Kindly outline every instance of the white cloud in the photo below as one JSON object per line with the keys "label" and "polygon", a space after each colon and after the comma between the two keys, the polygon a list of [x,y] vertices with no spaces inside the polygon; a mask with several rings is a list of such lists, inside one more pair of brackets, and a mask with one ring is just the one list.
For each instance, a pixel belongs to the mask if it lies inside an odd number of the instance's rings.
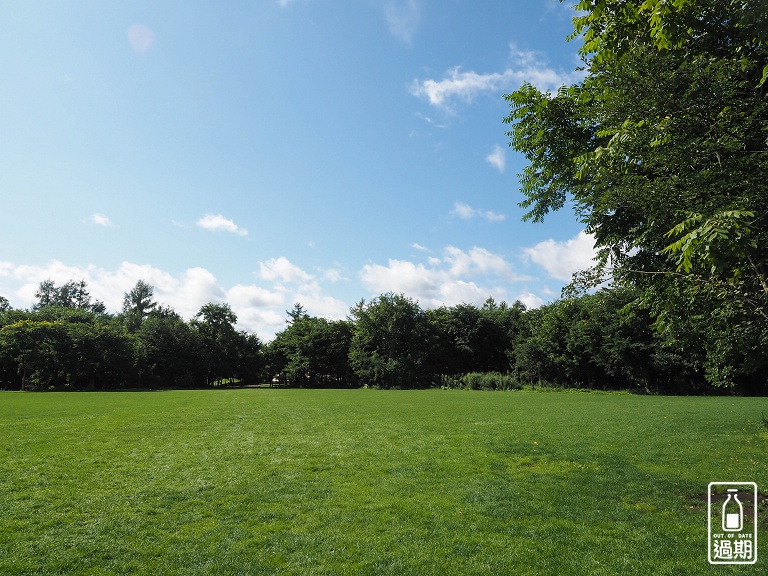
{"label": "white cloud", "polygon": [[304,274],[286,274],[287,268],[280,268],[280,263],[288,261],[284,258],[270,260],[279,264],[273,269],[282,270],[273,279],[298,279],[304,281],[292,290],[261,286],[256,284],[225,286],[207,269],[195,266],[175,276],[154,266],[124,262],[116,269],[107,269],[92,265],[84,266],[71,266],[55,260],[43,266],[17,265],[11,262],[0,262],[0,294],[8,298],[15,308],[30,308],[35,301],[35,293],[41,281],[51,278],[58,286],[70,280],[85,280],[92,298],[103,301],[110,312],[121,311],[123,296],[141,279],[154,286],[154,300],[172,308],[189,321],[205,303],[229,303],[238,318],[238,329],[256,333],[264,340],[270,339],[285,326],[285,311],[294,302],[301,302],[310,314],[336,319],[345,318],[350,308],[346,303],[325,294],[322,286]]}
{"label": "white cloud", "polygon": [[373,291],[382,293],[390,291],[412,294],[416,294],[422,297],[432,298],[438,290],[440,284],[449,279],[449,275],[443,271],[428,268],[421,264],[393,259],[389,259],[387,266],[376,264],[365,265],[360,272],[361,280]]}
{"label": "white cloud", "polygon": [[88,285],[88,289],[93,298],[104,302],[108,310],[116,312],[121,309],[124,294],[130,290],[140,278],[155,286],[155,300],[161,303],[170,305],[183,316],[189,317],[198,311],[200,306],[210,301],[220,301],[224,292],[217,284],[213,275],[201,268],[191,268],[178,278],[155,267],[127,262],[123,262],[116,270],[107,270],[94,265],[82,266],[71,266],[55,260],[44,266],[16,265],[6,262],[0,269],[0,282],[16,296],[17,306],[28,307],[34,303],[35,299],[34,295],[41,281],[51,278],[58,286],[70,280],[85,280]]}
{"label": "white cloud", "polygon": [[476,215],[476,211],[468,205],[461,202],[457,202],[454,204],[454,208],[451,212],[451,214],[458,217],[462,219],[471,219]]}
{"label": "white cloud", "polygon": [[506,152],[500,145],[495,145],[492,151],[485,159],[489,164],[499,170],[500,173],[504,173],[506,165]]}
{"label": "white cloud", "polygon": [[130,26],[127,33],[127,37],[130,45],[134,52],[141,54],[148,52],[156,40],[156,36],[153,30],[146,26],[141,24],[135,24]]}
{"label": "white cloud", "polygon": [[482,248],[474,247],[468,252],[462,250],[452,246],[448,246],[445,250],[446,255],[444,261],[450,265],[452,275],[456,276],[460,276],[471,273],[492,273],[504,276],[508,276],[512,273],[510,265],[499,255]]}
{"label": "white cloud", "polygon": [[453,209],[450,214],[465,220],[468,220],[477,217],[481,217],[486,219],[490,222],[500,222],[505,220],[507,216],[488,210],[476,209],[462,202],[456,202]]}
{"label": "white cloud", "polygon": [[102,214],[98,213],[93,213],[88,220],[92,223],[104,227],[113,227],[114,225],[108,217]]}
{"label": "white cloud", "polygon": [[491,222],[500,222],[506,220],[506,215],[496,213],[492,211],[481,211],[481,215]]}
{"label": "white cloud", "polygon": [[293,264],[285,257],[271,258],[265,262],[259,262],[260,271],[259,276],[263,279],[269,281],[275,281],[292,283],[307,282],[313,279],[314,277],[297,266]]}
{"label": "white cloud", "polygon": [[509,84],[513,72],[509,70],[502,73],[479,74],[473,71],[467,72],[461,72],[458,66],[448,70],[442,80],[432,80],[414,81],[411,85],[410,91],[415,96],[427,99],[431,105],[450,110],[452,101],[458,100],[466,104],[471,103],[477,95],[488,92],[492,92],[500,90],[502,86]]}
{"label": "white cloud", "polygon": [[[416,112],[416,116],[428,124],[441,129],[449,127],[449,123],[443,122],[439,122],[429,116],[423,114],[419,112]],[[409,137],[414,137],[419,133],[412,131]]]}
{"label": "white cloud", "polygon": [[426,252],[430,252],[432,251],[428,248],[418,243],[413,243],[412,242],[411,247],[417,250]]}
{"label": "white cloud", "polygon": [[512,43],[510,49],[511,65],[502,72],[494,72],[482,74],[474,71],[463,72],[459,66],[450,68],[441,79],[414,80],[409,89],[414,96],[427,100],[429,104],[451,114],[457,103],[470,104],[480,95],[497,93],[507,90],[514,90],[526,81],[536,86],[541,90],[555,90],[561,86],[570,84],[583,78],[583,72],[577,71],[568,72],[558,71],[550,67],[537,52],[520,50]]}
{"label": "white cloud", "polygon": [[522,303],[529,309],[533,308],[537,308],[544,305],[544,301],[538,296],[529,292],[524,293],[520,294],[514,299],[519,301]]}
{"label": "white cloud", "polygon": [[337,268],[333,268],[329,269],[318,269],[321,274],[322,278],[332,283],[336,283],[343,279],[342,271]]}
{"label": "white cloud", "polygon": [[419,26],[421,18],[421,2],[417,0],[388,0],[384,6],[384,13],[391,34],[407,44],[410,44]]}
{"label": "white cloud", "polygon": [[198,226],[207,230],[214,231],[224,231],[234,233],[243,236],[248,234],[247,230],[239,227],[231,220],[226,218],[220,214],[207,214],[196,222]]}
{"label": "white cloud", "polygon": [[227,300],[234,306],[243,308],[248,307],[261,307],[278,306],[283,305],[285,299],[283,295],[255,285],[247,285],[237,284],[228,290],[226,294]]}
{"label": "white cloud", "polygon": [[359,273],[361,281],[373,293],[378,294],[391,291],[405,294],[418,300],[423,306],[432,307],[443,305],[453,305],[465,302],[480,305],[490,296],[498,300],[506,300],[509,295],[504,285],[526,279],[515,273],[511,266],[502,256],[478,247],[465,251],[453,246],[448,246],[444,249],[442,258],[429,257],[426,264],[394,259],[390,259],[386,265],[372,263],[364,266]]}
{"label": "white cloud", "polygon": [[594,259],[596,252],[594,245],[594,237],[582,231],[575,237],[565,241],[557,241],[550,239],[541,242],[532,247],[524,249],[524,254],[531,260],[545,269],[551,277],[558,280],[569,281],[574,273],[588,268],[594,265]]}
{"label": "white cloud", "polygon": [[344,319],[348,316],[350,308],[348,304],[331,296],[322,293],[321,287],[317,286],[306,286],[304,290],[299,291],[294,294],[291,301],[301,303],[308,312],[313,315],[333,320],[339,320]]}

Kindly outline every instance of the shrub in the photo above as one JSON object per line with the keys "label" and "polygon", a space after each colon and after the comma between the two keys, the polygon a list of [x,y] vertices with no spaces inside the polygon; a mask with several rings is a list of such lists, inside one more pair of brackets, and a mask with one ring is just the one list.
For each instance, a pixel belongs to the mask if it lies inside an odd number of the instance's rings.
{"label": "shrub", "polygon": [[464,388],[474,390],[518,390],[522,388],[522,384],[510,375],[506,375],[495,372],[487,372],[485,373],[469,373],[460,378]]}
{"label": "shrub", "polygon": [[445,390],[450,389],[462,389],[465,387],[462,381],[460,376],[453,376],[444,374],[440,374],[435,377],[434,384],[438,387]]}

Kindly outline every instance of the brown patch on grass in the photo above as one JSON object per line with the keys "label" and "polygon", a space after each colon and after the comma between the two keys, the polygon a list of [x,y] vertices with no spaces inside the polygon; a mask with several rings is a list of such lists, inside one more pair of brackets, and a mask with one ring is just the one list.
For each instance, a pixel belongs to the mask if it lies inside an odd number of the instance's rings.
{"label": "brown patch on grass", "polygon": [[[763,493],[758,492],[756,504],[757,508],[757,523],[759,528],[764,529],[768,529],[768,495]],[[707,513],[708,499],[709,494],[705,493],[691,495],[687,497],[690,504],[688,505],[689,509],[694,509]],[[744,519],[745,523],[751,524],[754,517],[754,507],[751,502],[744,502],[745,499],[739,498],[742,502],[744,514]],[[723,492],[712,492],[712,505],[714,509],[719,509],[723,504],[727,498],[727,493]]]}

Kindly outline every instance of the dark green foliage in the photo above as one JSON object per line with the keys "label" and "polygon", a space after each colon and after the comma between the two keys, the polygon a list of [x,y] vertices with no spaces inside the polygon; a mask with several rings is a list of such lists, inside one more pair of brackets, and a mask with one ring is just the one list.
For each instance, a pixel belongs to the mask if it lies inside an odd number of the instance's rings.
{"label": "dark green foliage", "polygon": [[352,323],[345,321],[330,321],[323,318],[310,317],[298,303],[289,313],[288,327],[279,333],[268,347],[267,354],[270,377],[276,376],[295,386],[326,387],[342,387],[350,385],[353,380],[348,360],[352,334]]}
{"label": "dark green foliage", "polygon": [[144,368],[141,377],[144,385],[166,387],[191,387],[204,385],[206,381],[206,372],[203,357],[203,344],[199,333],[182,320],[177,314],[162,314],[153,312],[142,323],[136,334],[140,364]]}
{"label": "dark green foliage", "polygon": [[519,301],[510,306],[503,302],[499,304],[490,299],[480,308],[467,304],[450,307],[443,307],[426,312],[430,325],[432,346],[430,352],[430,359],[434,373],[449,374],[495,371],[503,373],[509,371],[511,367],[508,353],[519,333],[525,308]]}
{"label": "dark green foliage", "polygon": [[132,333],[136,332],[141,325],[143,321],[156,307],[157,303],[152,300],[154,293],[154,288],[143,280],[139,280],[131,291],[124,295],[122,311],[127,328]]}
{"label": "dark green foliage", "polygon": [[111,316],[92,304],[84,283],[67,282],[61,290],[49,281],[41,284],[37,302],[32,311],[0,309],[0,387],[4,389],[111,389],[140,386],[149,387],[197,387],[235,381],[244,383],[261,381],[263,369],[260,340],[255,336],[234,329],[235,315],[227,305],[209,304],[203,307],[196,320],[188,323],[172,310],[151,301],[152,287],[141,282],[126,297],[123,315]]}
{"label": "dark green foliage", "polygon": [[[529,219],[539,220],[571,199],[581,220],[595,237],[601,261],[590,275],[593,287],[609,276],[618,284],[638,286],[670,349],[686,349],[694,354],[692,365],[714,386],[729,386],[765,373],[768,357],[764,343],[768,329],[768,172],[768,82],[768,10],[763,0],[648,0],[634,4],[618,0],[586,0],[578,4],[582,11],[574,20],[587,73],[585,80],[551,95],[526,85],[506,97],[513,109],[506,121],[512,125],[511,143],[530,162],[520,177]],[[686,343],[670,340],[671,334],[687,335],[698,343],[699,352]]]}
{"label": "dark green foliage", "polygon": [[466,304],[423,311],[416,301],[390,293],[353,308],[351,321],[332,321],[311,316],[299,305],[289,312],[287,326],[265,347],[256,336],[235,330],[236,316],[227,304],[206,304],[194,320],[188,323],[167,306],[152,306],[130,334],[124,314],[113,316],[82,308],[47,305],[34,311],[0,310],[0,389],[104,389],[129,387],[184,388],[265,382],[279,376],[280,382],[299,387],[341,387],[424,388],[517,389],[521,384],[670,393],[706,393],[725,380],[739,393],[764,394],[768,332],[732,319],[737,310],[724,304],[695,311],[691,303],[703,298],[670,283],[665,299],[690,310],[685,324],[664,322],[665,308],[658,309],[648,290],[616,287],[581,296],[573,296],[536,309],[489,300],[481,308]]}
{"label": "dark green foliage", "polygon": [[464,388],[471,390],[500,391],[513,390],[518,390],[522,388],[522,384],[510,375],[506,375],[495,372],[478,373],[474,372],[463,375],[460,381]]}
{"label": "dark green foliage", "polygon": [[80,310],[57,307],[48,307],[40,312],[25,314],[26,318],[12,320],[0,328],[0,350],[5,368],[4,377],[7,386],[19,389],[47,389],[52,388],[75,389],[88,389],[125,386],[131,380],[133,372],[133,342],[121,324],[110,317]]}
{"label": "dark green foliage", "polygon": [[655,330],[654,322],[635,289],[603,289],[595,294],[561,300],[526,314],[527,324],[525,337],[520,340],[514,351],[517,371],[522,379],[533,384],[545,382],[559,386],[611,389],[632,389],[645,392],[656,391],[690,392],[699,390],[704,384],[700,371],[695,370],[696,363],[691,361],[691,350],[674,346]]}
{"label": "dark green foliage", "polygon": [[430,332],[427,317],[416,302],[400,294],[386,293],[368,303],[362,301],[351,310],[356,324],[349,352],[350,366],[363,385],[387,388],[420,387],[430,385],[432,374],[429,370],[428,357],[430,346]]}
{"label": "dark green foliage", "polygon": [[90,294],[87,289],[87,283],[83,280],[78,281],[70,280],[58,288],[51,279],[41,282],[35,294],[37,301],[33,306],[33,310],[40,311],[46,308],[64,308],[103,314],[106,309],[103,302],[97,300],[92,302]]}
{"label": "dark green foliage", "polygon": [[210,303],[203,306],[191,323],[192,328],[196,331],[201,343],[201,354],[203,362],[206,384],[211,385],[224,382],[230,383],[237,379],[253,380],[259,372],[259,363],[252,359],[258,355],[260,344],[257,338],[235,329],[237,317],[228,304],[218,304]]}

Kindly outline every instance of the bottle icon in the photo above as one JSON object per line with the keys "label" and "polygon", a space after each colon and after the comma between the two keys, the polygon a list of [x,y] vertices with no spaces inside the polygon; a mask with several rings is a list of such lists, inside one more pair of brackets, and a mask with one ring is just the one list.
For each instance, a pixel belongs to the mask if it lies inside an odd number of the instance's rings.
{"label": "bottle icon", "polygon": [[722,525],[723,531],[732,532],[737,532],[743,530],[743,507],[738,498],[738,489],[728,489],[728,495],[723,505],[722,512]]}

